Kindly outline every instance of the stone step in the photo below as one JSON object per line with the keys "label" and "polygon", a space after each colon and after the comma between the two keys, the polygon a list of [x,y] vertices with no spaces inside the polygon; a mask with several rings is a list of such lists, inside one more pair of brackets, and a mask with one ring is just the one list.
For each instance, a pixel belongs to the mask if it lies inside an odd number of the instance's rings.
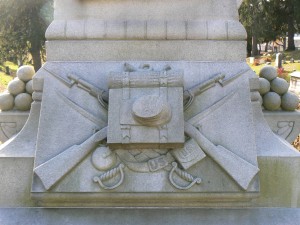
{"label": "stone step", "polygon": [[162,224],[167,225],[180,225],[184,224],[189,225],[207,224],[212,225],[234,225],[238,224],[247,225],[294,225],[299,224],[300,218],[300,209],[274,208],[233,209],[201,209],[197,208],[183,209],[178,208],[170,209],[163,208],[147,209],[131,209],[121,208],[117,209],[107,208],[90,208],[86,209],[74,208],[25,208],[2,208],[0,211],[0,224],[5,225],[13,225],[17,224],[28,225],[58,224],[71,225],[94,224],[127,225],[131,224],[140,225],[158,225]]}

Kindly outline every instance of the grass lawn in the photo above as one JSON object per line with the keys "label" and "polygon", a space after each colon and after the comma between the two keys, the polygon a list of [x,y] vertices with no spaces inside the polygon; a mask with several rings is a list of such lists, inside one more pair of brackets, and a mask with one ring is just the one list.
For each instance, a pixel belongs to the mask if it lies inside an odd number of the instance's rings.
{"label": "grass lawn", "polygon": [[13,78],[12,76],[8,75],[4,74],[6,73],[0,72],[0,93],[1,93],[5,90],[6,90],[8,84]]}
{"label": "grass lawn", "polygon": [[[19,67],[15,64],[7,61],[8,62],[4,62],[1,66],[0,64],[0,93],[1,93],[5,90],[6,90],[8,83],[16,76],[16,72],[18,68]],[[10,69],[11,73],[11,75],[9,75],[5,74],[5,68],[7,65]]]}
{"label": "grass lawn", "polygon": [[[300,51],[295,51],[291,52],[286,52],[282,53],[284,58],[286,61],[283,65],[283,70],[282,74],[277,75],[287,80],[289,83],[290,78],[290,74],[295,71],[300,71]],[[271,66],[275,66],[275,57],[277,57],[273,54],[274,55],[262,56],[256,57],[255,61],[258,62],[254,65],[255,64],[250,64],[249,59],[250,58],[247,58],[247,62],[248,64],[256,74],[259,74],[259,71],[266,65],[265,61],[271,62]],[[290,60],[292,58],[296,61],[295,63],[291,63]]]}
{"label": "grass lawn", "polygon": [[[296,62],[298,63],[290,63],[288,60],[285,65],[284,63],[283,66],[284,70],[290,73],[294,72],[295,70],[300,71],[300,63]],[[248,63],[251,68],[258,74],[259,74],[259,72],[265,65],[266,64],[257,65],[259,66],[251,65],[249,64],[251,63]],[[271,65],[274,66],[275,66],[275,62],[271,62]]]}

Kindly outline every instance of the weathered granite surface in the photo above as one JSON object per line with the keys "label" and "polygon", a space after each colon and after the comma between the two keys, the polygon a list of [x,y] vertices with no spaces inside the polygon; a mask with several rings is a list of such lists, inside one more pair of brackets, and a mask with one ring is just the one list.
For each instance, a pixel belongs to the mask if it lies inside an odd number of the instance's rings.
{"label": "weathered granite surface", "polygon": [[212,225],[236,225],[240,224],[247,225],[264,225],[268,224],[277,225],[297,225],[300,218],[300,213],[299,209],[273,208],[241,209],[154,209],[70,209],[48,209],[34,208],[30,209],[0,209],[0,223],[7,225],[23,224],[26,225],[37,225],[52,224],[54,220],[66,225],[97,224],[127,225],[134,224],[161,225],[161,224],[168,225],[186,224],[193,225],[203,224]]}

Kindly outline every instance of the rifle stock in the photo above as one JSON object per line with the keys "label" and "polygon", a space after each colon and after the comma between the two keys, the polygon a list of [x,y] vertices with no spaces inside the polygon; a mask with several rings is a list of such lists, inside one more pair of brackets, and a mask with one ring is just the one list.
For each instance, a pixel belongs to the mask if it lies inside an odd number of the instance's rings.
{"label": "rifle stock", "polygon": [[107,137],[107,126],[94,134],[81,144],[79,145],[74,145],[64,151],[51,159],[40,165],[34,169],[35,174],[39,177],[43,184],[46,190],[48,190],[51,188],[67,174],[75,167],[92,151],[96,148],[99,142]]}
{"label": "rifle stock", "polygon": [[203,151],[208,155],[225,170],[228,175],[233,178],[236,183],[244,190],[247,190],[250,183],[259,171],[258,167],[255,166],[248,162],[229,150],[220,145],[216,146],[211,142],[199,131],[192,125],[186,122],[185,125],[185,133],[196,141]]}

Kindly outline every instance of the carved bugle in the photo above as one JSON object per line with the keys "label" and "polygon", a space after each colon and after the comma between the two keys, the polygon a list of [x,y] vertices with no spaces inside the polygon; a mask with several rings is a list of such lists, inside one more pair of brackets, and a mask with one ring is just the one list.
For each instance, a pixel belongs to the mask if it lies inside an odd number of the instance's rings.
{"label": "carved bugle", "polygon": [[189,123],[185,122],[185,133],[189,136],[194,139],[204,152],[208,155],[225,170],[228,175],[244,190],[247,190],[250,183],[259,171],[258,167],[253,165],[231,151],[219,145],[217,146],[211,142],[198,130],[194,126]]}
{"label": "carved bugle", "polygon": [[35,168],[34,173],[39,177],[43,184],[46,190],[48,190],[54,186],[58,182],[68,173],[75,167],[92,151],[96,148],[100,141],[104,140],[107,136],[107,126],[94,134],[80,145],[74,145],[64,151],[58,155],[49,160]]}

